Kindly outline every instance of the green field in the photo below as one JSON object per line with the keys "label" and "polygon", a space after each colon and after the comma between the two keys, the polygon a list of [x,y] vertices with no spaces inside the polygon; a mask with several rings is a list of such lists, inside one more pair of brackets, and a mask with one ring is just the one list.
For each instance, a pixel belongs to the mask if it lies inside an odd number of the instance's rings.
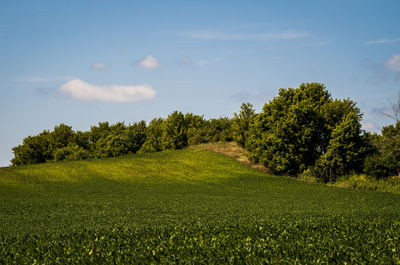
{"label": "green field", "polygon": [[53,163],[5,168],[0,168],[0,263],[8,264],[17,263],[129,263],[270,263],[274,264],[347,263],[369,264],[373,263],[400,264],[400,195],[370,191],[344,189],[318,184],[306,183],[287,177],[272,176],[239,163],[235,159],[209,151],[188,149],[104,159]]}

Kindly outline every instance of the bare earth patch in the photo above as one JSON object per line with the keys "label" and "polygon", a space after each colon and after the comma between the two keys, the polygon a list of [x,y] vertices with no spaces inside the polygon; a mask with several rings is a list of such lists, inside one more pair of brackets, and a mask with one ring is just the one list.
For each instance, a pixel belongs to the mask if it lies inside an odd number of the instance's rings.
{"label": "bare earth patch", "polygon": [[213,143],[207,143],[188,147],[191,148],[201,150],[207,150],[212,151],[223,154],[236,159],[239,162],[252,167],[259,170],[270,174],[271,172],[269,169],[264,166],[263,165],[251,162],[248,157],[248,151],[243,148],[236,143],[234,142],[217,142]]}

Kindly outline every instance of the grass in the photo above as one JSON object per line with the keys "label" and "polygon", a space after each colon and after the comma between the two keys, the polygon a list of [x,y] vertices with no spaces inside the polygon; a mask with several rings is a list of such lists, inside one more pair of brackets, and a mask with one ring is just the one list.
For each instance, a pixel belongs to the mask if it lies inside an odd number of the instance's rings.
{"label": "grass", "polygon": [[362,174],[353,174],[355,175],[346,176],[338,179],[333,185],[337,187],[357,189],[372,190],[378,191],[395,193],[400,194],[400,175],[378,180],[373,177]]}
{"label": "grass", "polygon": [[186,149],[148,154],[131,155],[117,158],[44,164],[6,168],[0,168],[0,263],[94,263],[260,263],[283,264],[304,263],[373,263],[400,264],[400,195],[373,191],[344,189],[313,183],[302,182],[288,177],[277,177],[239,163],[234,158],[206,150]]}
{"label": "grass", "polygon": [[[327,185],[343,188],[347,188],[360,190],[371,190],[394,193],[400,194],[400,175],[378,180],[371,176],[363,174],[354,174],[340,177],[335,183],[331,183]],[[190,147],[190,148],[201,150],[208,150],[224,154],[231,157],[244,164],[267,173],[271,173],[270,170],[262,165],[251,162],[248,157],[248,151],[241,147],[236,142],[217,142],[213,143],[208,143]],[[321,180],[313,176],[311,176],[309,171],[307,171],[297,177],[297,180],[313,183],[321,183]]]}

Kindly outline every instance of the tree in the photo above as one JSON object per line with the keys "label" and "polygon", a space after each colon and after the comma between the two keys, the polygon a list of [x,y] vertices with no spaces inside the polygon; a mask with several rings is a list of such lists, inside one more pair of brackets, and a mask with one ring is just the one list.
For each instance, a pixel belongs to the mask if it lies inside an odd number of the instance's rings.
{"label": "tree", "polygon": [[169,150],[180,149],[188,145],[187,138],[187,127],[185,121],[184,116],[181,112],[175,111],[171,113],[162,125],[162,137],[161,139],[163,150]]}
{"label": "tree", "polygon": [[21,165],[42,163],[53,160],[53,155],[51,151],[51,139],[50,132],[45,130],[41,133],[35,136],[29,136],[23,139],[23,144],[13,148],[14,157],[11,161],[12,165]]}
{"label": "tree", "polygon": [[355,169],[363,162],[363,151],[361,137],[360,138],[361,131],[360,118],[355,112],[349,112],[337,125],[332,132],[327,151],[320,157],[316,163],[316,167],[317,175],[325,181],[323,182],[334,182],[338,177],[347,173],[353,169]]}
{"label": "tree", "polygon": [[233,117],[232,122],[233,140],[236,142],[241,146],[244,147],[248,136],[250,124],[252,123],[255,115],[255,110],[253,109],[253,105],[249,103],[243,103],[241,106],[239,114],[234,113],[234,119]]}
{"label": "tree", "polygon": [[377,178],[378,179],[382,179],[386,178],[390,176],[398,175],[400,172],[400,122],[398,122],[394,125],[389,125],[382,128],[381,135],[374,135],[373,140],[373,144],[375,148],[375,152],[366,158],[364,164],[364,172]]}
{"label": "tree", "polygon": [[[264,105],[262,112],[254,116],[250,124],[245,146],[249,151],[251,160],[262,163],[276,174],[284,174],[297,175],[307,169],[314,167],[321,156],[325,156],[324,160],[332,162],[336,170],[336,159],[335,152],[350,142],[333,140],[334,136],[339,138],[340,132],[338,125],[349,115],[354,118],[351,126],[360,127],[361,114],[353,101],[349,100],[333,100],[323,84],[315,83],[303,83],[297,88],[280,89],[278,96]],[[346,140],[362,142],[359,128],[357,135]],[[345,160],[345,171],[349,169]],[[353,167],[355,164],[349,162]],[[334,147],[335,142],[338,146]]]}
{"label": "tree", "polygon": [[287,173],[292,175],[296,175],[314,164],[319,155],[324,139],[323,135],[325,135],[324,119],[321,114],[321,110],[324,105],[331,100],[330,95],[324,85],[316,83],[302,83],[298,89],[291,88],[285,89],[280,89],[278,96],[264,105],[262,112],[255,117],[253,124],[250,125],[249,134],[249,138],[246,144],[246,148],[250,151],[250,155],[252,159],[260,162],[277,174]]}
{"label": "tree", "polygon": [[201,136],[201,129],[204,128],[206,122],[203,117],[204,116],[195,115],[191,113],[186,113],[184,116],[185,123],[187,128],[187,132],[188,144],[198,144],[203,142],[203,140]]}
{"label": "tree", "polygon": [[140,149],[144,143],[146,139],[146,121],[143,121],[135,123],[127,128],[126,131],[129,141],[129,152],[132,153],[137,153]]}
{"label": "tree", "polygon": [[76,145],[68,145],[68,146],[61,148],[57,149],[54,153],[54,161],[60,161],[64,160],[68,161],[77,160],[87,159],[91,157],[91,155],[89,151],[80,146]]}
{"label": "tree", "polygon": [[382,112],[382,114],[395,120],[396,123],[400,122],[400,90],[395,98],[395,100],[391,100],[391,99],[388,100],[391,108],[391,113]]}
{"label": "tree", "polygon": [[146,137],[145,141],[141,147],[142,148],[138,151],[141,153],[148,152],[157,152],[162,150],[162,144],[161,140],[162,136],[163,124],[164,120],[161,118],[154,118],[149,124],[146,129]]}
{"label": "tree", "polygon": [[226,117],[219,117],[221,118],[210,119],[205,125],[206,134],[207,134],[206,138],[207,142],[228,142],[233,140],[232,125],[232,121],[230,118]]}
{"label": "tree", "polygon": [[50,135],[51,147],[53,153],[56,149],[65,147],[72,143],[74,139],[74,132],[72,129],[72,127],[64,124],[60,124],[56,126],[55,126],[53,130]]}
{"label": "tree", "polygon": [[97,125],[99,126],[91,126],[91,128],[89,132],[89,139],[91,143],[92,144],[96,143],[99,139],[105,137],[109,134],[111,130],[110,126],[108,122],[101,122]]}

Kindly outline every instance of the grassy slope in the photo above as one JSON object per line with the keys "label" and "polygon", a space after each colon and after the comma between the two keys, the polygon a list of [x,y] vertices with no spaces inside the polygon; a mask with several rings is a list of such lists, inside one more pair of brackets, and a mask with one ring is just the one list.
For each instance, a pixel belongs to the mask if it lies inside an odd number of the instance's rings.
{"label": "grassy slope", "polygon": [[186,149],[149,154],[144,154],[97,160],[55,163],[7,168],[0,168],[0,254],[0,260],[31,263],[35,258],[41,261],[53,261],[58,256],[62,262],[68,262],[68,257],[83,262],[115,261],[124,262],[171,262],[190,258],[195,262],[248,261],[293,262],[297,259],[305,263],[314,262],[318,259],[329,262],[360,261],[370,262],[378,258],[384,262],[399,262],[400,195],[368,191],[356,191],[297,181],[291,178],[272,176],[239,163],[235,159],[209,151]]}

